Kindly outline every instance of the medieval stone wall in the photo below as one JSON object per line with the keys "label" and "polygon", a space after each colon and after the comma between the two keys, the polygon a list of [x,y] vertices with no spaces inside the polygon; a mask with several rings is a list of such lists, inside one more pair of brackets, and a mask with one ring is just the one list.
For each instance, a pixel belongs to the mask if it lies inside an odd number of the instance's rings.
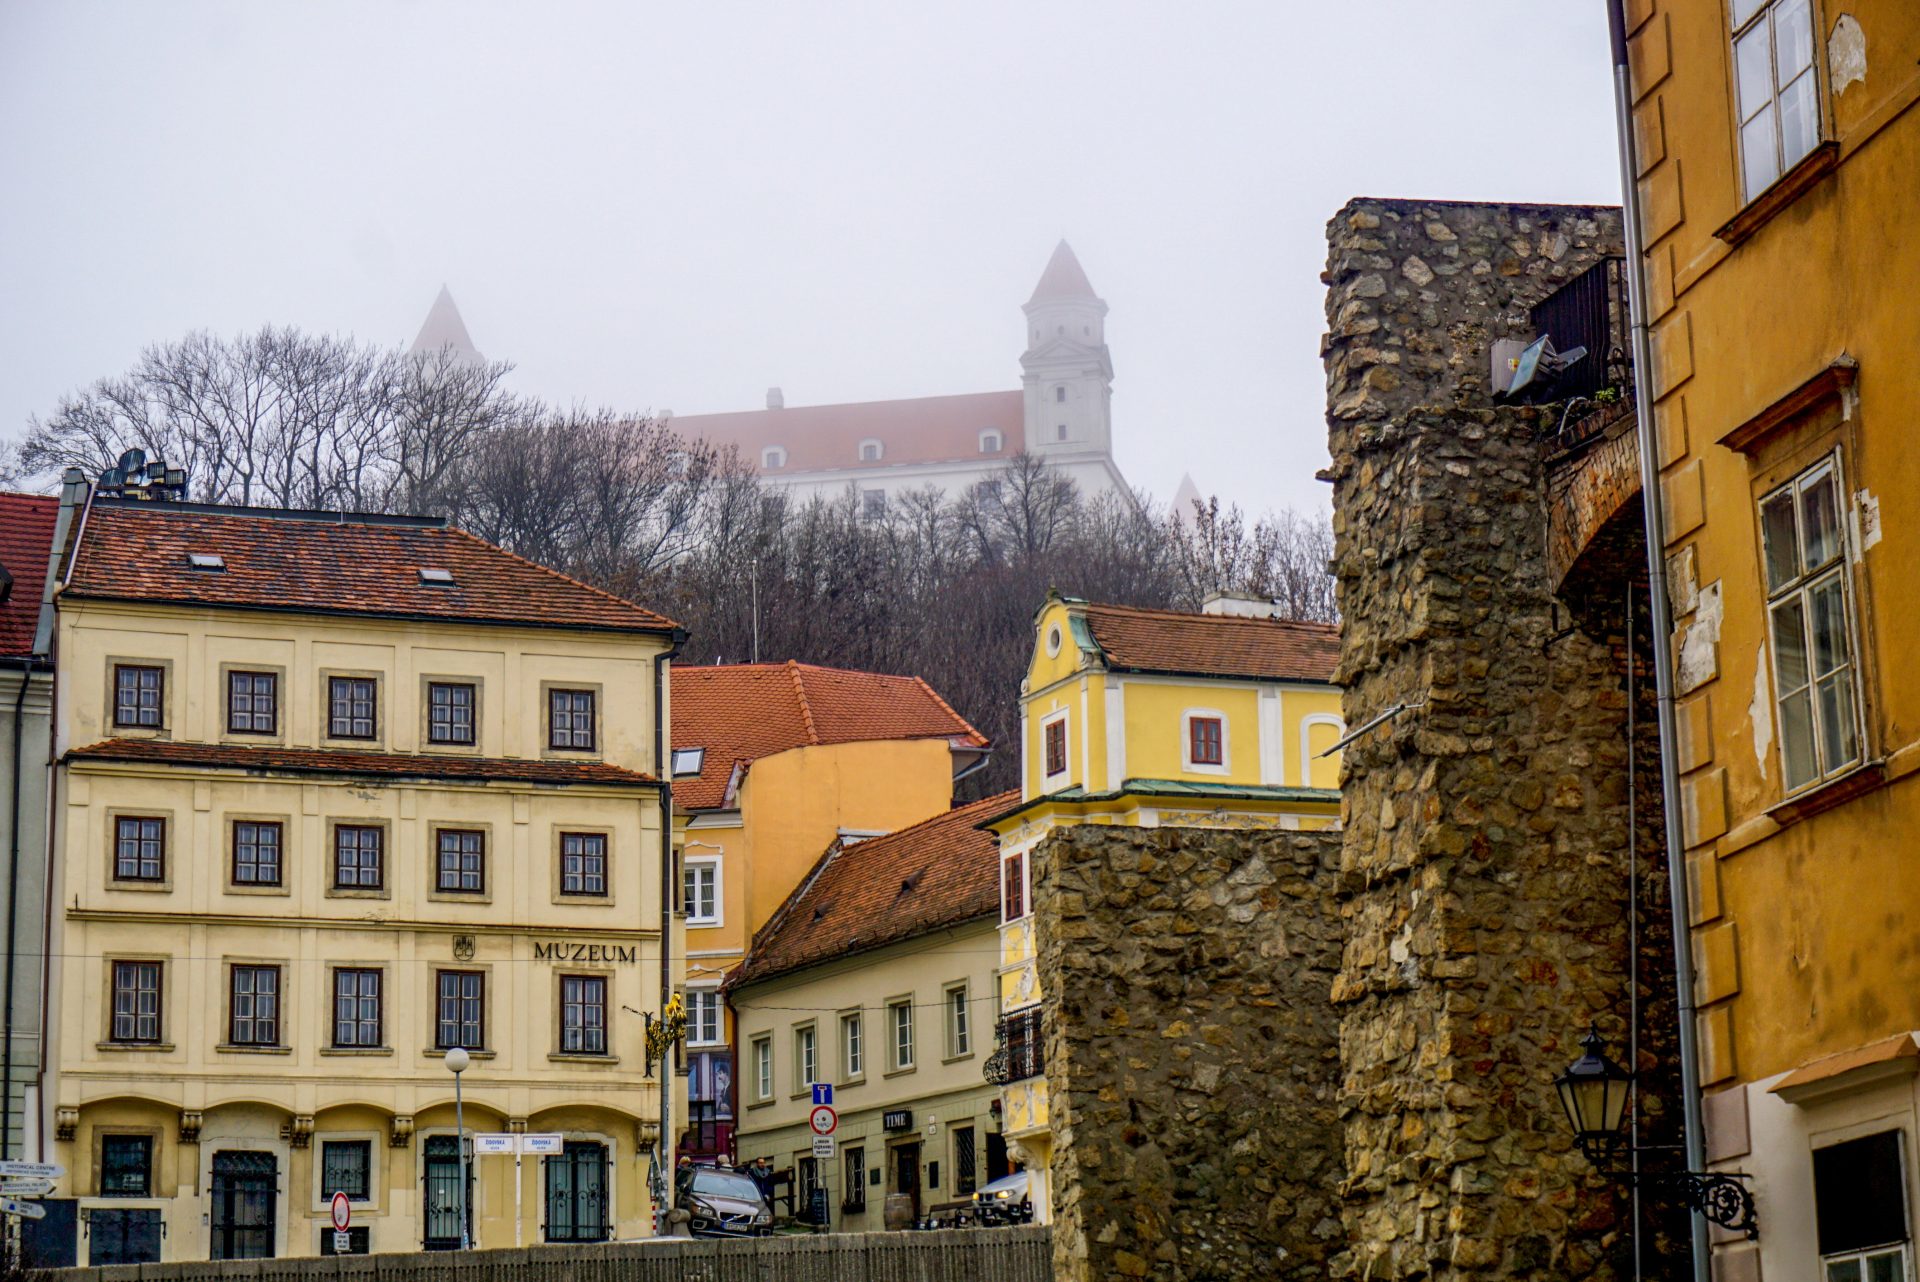
{"label": "medieval stone wall", "polygon": [[[1575,1152],[1551,1082],[1578,1053],[1577,1037],[1593,1021],[1626,1059],[1629,830],[1643,876],[1642,923],[1664,926],[1656,773],[1640,736],[1635,777],[1628,772],[1627,580],[1591,588],[1618,595],[1620,614],[1566,608],[1547,541],[1553,411],[1493,407],[1486,390],[1490,339],[1529,334],[1527,308],[1619,244],[1618,213],[1607,209],[1355,201],[1330,225],[1328,395],[1346,719],[1355,726],[1401,703],[1408,711],[1346,748],[1343,785],[1346,946],[1332,997],[1340,1010],[1348,1249],[1336,1270],[1356,1277],[1570,1279],[1624,1274],[1628,1239],[1619,1190]],[[1672,989],[1659,934],[1642,939],[1642,995]],[[1669,1063],[1661,1027],[1643,1016],[1642,1064]],[[1647,1276],[1679,1276],[1686,1264],[1668,1251],[1649,1260]]]}
{"label": "medieval stone wall", "polygon": [[1048,1012],[1046,1062],[1055,1139],[1055,1276],[1061,1282],[1085,1279],[1325,1279],[1330,1257],[1340,1250],[1341,1134],[1336,1115],[1337,1016],[1327,998],[1342,954],[1337,889],[1339,833],[1084,826],[1058,832],[1036,848],[1033,871],[1041,983]]}

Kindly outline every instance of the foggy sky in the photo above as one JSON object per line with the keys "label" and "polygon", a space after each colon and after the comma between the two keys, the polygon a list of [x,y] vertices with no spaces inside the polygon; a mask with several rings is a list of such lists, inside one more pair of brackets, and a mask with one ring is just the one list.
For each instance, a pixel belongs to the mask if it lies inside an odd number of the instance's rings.
{"label": "foggy sky", "polygon": [[1352,195],[1615,203],[1619,199],[1603,7],[1599,0],[1378,0],[1374,3],[761,3],[29,3],[0,0],[0,436],[11,436],[66,391],[130,366],[142,345],[203,328],[230,335],[273,322],[393,344],[410,341],[441,283],[448,284],[481,351],[516,363],[515,388],[557,401],[691,413],[760,407],[771,384],[793,405],[1017,388],[1024,302],[1057,239],[1067,237],[1111,310],[1116,456],[1126,477],[1166,500],[1184,469],[1207,491],[1253,508],[1326,506],[1321,336],[1325,221]]}

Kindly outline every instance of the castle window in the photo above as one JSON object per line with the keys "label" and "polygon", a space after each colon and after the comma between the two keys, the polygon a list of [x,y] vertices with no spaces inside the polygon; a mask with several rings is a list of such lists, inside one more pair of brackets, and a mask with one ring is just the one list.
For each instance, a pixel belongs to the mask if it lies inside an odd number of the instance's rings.
{"label": "castle window", "polygon": [[861,442],[858,447],[858,457],[861,462],[880,462],[883,456],[883,447],[881,442],[877,439],[870,438]]}
{"label": "castle window", "polygon": [[1056,439],[1060,441],[1064,441],[1068,439],[1068,428],[1065,423],[1057,425],[1057,434]]}
{"label": "castle window", "polygon": [[1066,774],[1068,769],[1068,755],[1066,713],[1062,711],[1043,725],[1043,742],[1045,775],[1050,783]]}
{"label": "castle window", "polygon": [[764,449],[762,453],[762,468],[772,470],[783,468],[786,464],[787,458],[786,452],[782,447],[770,446]]}
{"label": "castle window", "polygon": [[1902,1132],[1896,1128],[1814,1150],[1813,1177],[1817,1243],[1826,1279],[1904,1279],[1910,1276],[1905,1266],[1910,1234],[1904,1198],[1905,1157]]}
{"label": "castle window", "polygon": [[1814,67],[1815,34],[1809,0],[1734,0],[1731,14],[1744,196],[1750,202],[1815,148],[1820,132],[1817,77]]}
{"label": "castle window", "polygon": [[1224,714],[1214,709],[1190,709],[1183,716],[1183,764],[1186,770],[1219,774],[1227,770],[1227,746]]}
{"label": "castle window", "polygon": [[979,436],[979,451],[984,454],[999,452],[1003,447],[1004,438],[999,431],[992,429],[982,430]]}
{"label": "castle window", "polygon": [[1056,386],[1056,403],[1064,403],[1067,399],[1065,386]]}

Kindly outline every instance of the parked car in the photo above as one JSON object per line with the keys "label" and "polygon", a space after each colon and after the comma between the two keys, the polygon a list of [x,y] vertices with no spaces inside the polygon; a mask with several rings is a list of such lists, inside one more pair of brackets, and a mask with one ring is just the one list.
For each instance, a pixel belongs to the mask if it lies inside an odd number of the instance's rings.
{"label": "parked car", "polygon": [[974,1195],[977,1221],[983,1225],[1028,1223],[1032,1221],[1033,1211],[1030,1199],[1030,1177],[1026,1171],[1018,1171],[981,1187]]}
{"label": "parked car", "polygon": [[771,1231],[773,1215],[756,1182],[746,1173],[728,1168],[697,1166],[681,1169],[676,1181],[676,1203],[690,1214],[690,1231],[694,1237],[739,1237],[768,1235]]}

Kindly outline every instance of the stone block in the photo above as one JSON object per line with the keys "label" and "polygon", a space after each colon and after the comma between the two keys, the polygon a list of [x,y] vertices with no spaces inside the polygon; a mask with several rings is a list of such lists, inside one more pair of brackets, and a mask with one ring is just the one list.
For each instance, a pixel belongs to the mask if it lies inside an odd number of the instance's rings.
{"label": "stone block", "polygon": [[1700,1085],[1704,1087],[1733,1079],[1736,1070],[1735,1063],[1731,1005],[1722,1005],[1700,1012],[1697,1017]]}
{"label": "stone block", "polygon": [[1718,919],[1722,912],[1721,889],[1718,862],[1715,851],[1708,849],[1687,856],[1690,925],[1698,926]]}
{"label": "stone block", "polygon": [[1651,347],[1652,370],[1650,376],[1642,380],[1642,387],[1649,387],[1656,401],[1668,396],[1692,377],[1693,362],[1691,312],[1685,309],[1675,309],[1653,327]]}
{"label": "stone block", "polygon": [[1694,459],[1662,477],[1662,492],[1666,524],[1665,535],[1671,547],[1704,524],[1704,498],[1702,465],[1700,460]]}
{"label": "stone block", "polygon": [[1687,456],[1689,448],[1689,434],[1686,401],[1685,395],[1678,395],[1656,405],[1654,414],[1659,468],[1664,472]]}
{"label": "stone block", "polygon": [[1702,1008],[1737,994],[1740,988],[1737,955],[1737,935],[1735,922],[1721,921],[1694,932],[1696,1003]]}
{"label": "stone block", "polygon": [[1654,97],[1642,101],[1633,114],[1635,141],[1636,177],[1642,177],[1666,158],[1666,140],[1664,124],[1664,97]]}
{"label": "stone block", "polygon": [[1723,767],[1699,772],[1682,779],[1680,791],[1684,845],[1691,850],[1712,842],[1727,830],[1726,796],[1726,771]]}
{"label": "stone block", "polygon": [[1705,1094],[1702,1099],[1707,1161],[1711,1163],[1727,1162],[1748,1154],[1751,1148],[1747,1087],[1742,1084],[1719,1091]]}
{"label": "stone block", "polygon": [[1631,95],[1636,104],[1671,75],[1671,48],[1667,14],[1655,12],[1651,21],[1645,24],[1630,38],[1628,51]]}

